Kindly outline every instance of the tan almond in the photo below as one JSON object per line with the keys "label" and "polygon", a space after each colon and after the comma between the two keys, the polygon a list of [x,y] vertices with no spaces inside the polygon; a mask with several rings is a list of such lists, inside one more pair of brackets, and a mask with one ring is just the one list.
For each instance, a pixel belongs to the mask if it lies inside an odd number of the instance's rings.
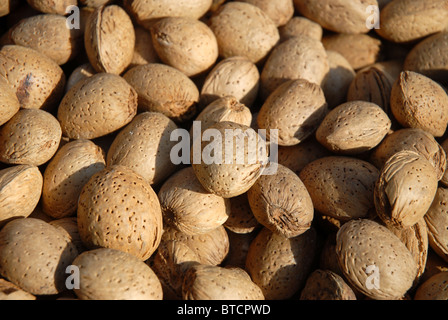
{"label": "tan almond", "polygon": [[304,35],[319,41],[322,39],[323,31],[322,27],[317,23],[307,18],[300,16],[294,16],[283,26],[279,27],[280,39],[282,41],[295,36]]}
{"label": "tan almond", "polygon": [[260,226],[259,222],[255,217],[250,206],[248,198],[247,192],[243,194],[235,197],[227,199],[230,201],[230,212],[227,219],[224,224],[227,230],[229,230],[233,233],[240,234],[245,234],[250,233]]}
{"label": "tan almond", "polygon": [[65,15],[66,13],[67,7],[72,6],[76,6],[78,1],[74,0],[27,0],[27,3],[33,8],[43,13],[50,13],[54,14]]}
{"label": "tan almond", "polygon": [[249,3],[258,7],[263,10],[276,25],[277,27],[285,25],[294,15],[294,6],[292,0],[282,0],[273,2],[269,0],[241,0],[244,2]]}
{"label": "tan almond", "polygon": [[430,278],[422,284],[417,290],[414,297],[414,300],[433,300],[431,301],[440,300],[448,300],[448,285],[447,287],[448,279],[448,272],[440,272]]}
{"label": "tan almond", "polygon": [[17,286],[10,282],[4,279],[0,279],[0,299],[1,301],[8,300],[36,300],[36,296],[33,295],[23,290]]}
{"label": "tan almond", "polygon": [[20,103],[12,87],[6,78],[0,77],[0,125],[2,125],[12,118],[20,109]]}
{"label": "tan almond", "polygon": [[156,63],[160,60],[155,49],[153,45],[150,31],[140,26],[135,26],[135,43],[133,57],[131,62],[128,67],[128,69],[140,65],[151,63]]}
{"label": "tan almond", "polygon": [[55,227],[65,235],[75,246],[79,254],[87,250],[83,243],[79,233],[77,221],[77,217],[63,217],[65,218],[56,219],[49,222],[49,224]]}
{"label": "tan almond", "polygon": [[448,263],[448,221],[447,214],[448,210],[447,205],[448,193],[448,189],[443,188],[439,187],[430,208],[426,213],[424,217],[427,224],[428,228],[429,243],[432,249],[443,259]]}
{"label": "tan almond", "polygon": [[318,269],[313,271],[307,279],[306,283],[300,294],[300,300],[356,300],[355,294],[348,284],[344,280],[341,276],[331,271]]}

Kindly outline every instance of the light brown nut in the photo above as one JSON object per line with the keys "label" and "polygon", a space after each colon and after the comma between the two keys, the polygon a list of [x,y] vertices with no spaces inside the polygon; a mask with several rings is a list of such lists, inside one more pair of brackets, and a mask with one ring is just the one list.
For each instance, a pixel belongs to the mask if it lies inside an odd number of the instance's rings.
{"label": "light brown nut", "polygon": [[228,199],[230,202],[230,212],[228,218],[224,224],[227,230],[229,230],[233,233],[240,234],[245,234],[250,233],[260,226],[251,209],[248,198],[247,193],[243,193],[242,195]]}
{"label": "light brown nut", "polygon": [[147,64],[135,67],[126,72],[123,77],[136,91],[138,95],[138,100],[139,110],[144,111],[160,112],[176,122],[183,122],[191,119],[196,114],[196,104],[199,100],[199,90],[193,81],[180,71],[167,65],[156,63]]}
{"label": "light brown nut", "polygon": [[257,116],[257,124],[260,129],[266,129],[266,135],[269,141],[272,129],[278,129],[278,145],[283,146],[292,146],[300,143],[313,134],[328,111],[328,107],[325,98],[324,93],[320,86],[316,84],[303,79],[290,80],[280,85],[264,102]]}
{"label": "light brown nut", "polygon": [[448,58],[442,53],[448,51],[448,29],[428,37],[421,41],[410,50],[404,62],[403,70],[413,71],[424,75],[436,81],[446,83],[446,78],[448,74]]}
{"label": "light brown nut", "polygon": [[272,48],[275,46],[279,39],[279,33],[275,24],[263,10],[256,6],[248,3],[240,2],[226,2],[215,12],[209,20],[209,25],[216,37],[218,44],[220,58],[228,58],[232,56],[244,56],[254,63],[261,63],[267,56]]}
{"label": "light brown nut", "polygon": [[88,59],[93,67],[98,72],[105,72],[115,74],[120,74],[128,67],[132,60],[134,52],[135,40],[135,33],[132,21],[124,9],[117,5],[108,5],[99,7],[91,14],[86,23],[84,35],[84,44]]}
{"label": "light brown nut", "polygon": [[337,242],[336,249],[339,263],[344,274],[348,281],[357,289],[371,299],[380,300],[397,300],[402,298],[411,287],[417,273],[417,266],[410,252],[406,247],[404,243],[389,230],[385,227],[369,219],[356,219],[345,223],[337,233]]}
{"label": "light brown nut", "polygon": [[414,281],[414,287],[418,284],[425,270],[427,261],[429,246],[428,234],[428,230],[427,225],[423,218],[413,225],[414,226],[404,228],[402,227],[396,227],[389,225],[385,225],[404,243],[411,253],[418,267],[416,278]]}
{"label": "light brown nut", "polygon": [[143,0],[124,0],[124,5],[127,10],[135,19],[138,24],[148,29],[149,29],[152,24],[160,19],[168,16],[175,17],[187,17],[195,19],[202,18],[212,5],[212,0]]}
{"label": "light brown nut", "polygon": [[65,88],[65,93],[66,93],[78,82],[94,75],[96,72],[89,62],[84,64],[82,64],[74,69],[68,78],[67,81]]}
{"label": "light brown nut", "polygon": [[20,103],[12,87],[9,83],[7,79],[0,77],[0,125],[2,125],[12,118],[20,109]]}
{"label": "light brown nut", "polygon": [[[445,171],[440,179],[440,181],[443,186],[448,186],[448,173],[445,169]],[[440,145],[443,150],[445,153],[445,155],[448,151],[448,139],[445,139],[441,141]]]}
{"label": "light brown nut", "polygon": [[344,280],[341,276],[329,270],[322,270],[318,269],[313,271],[307,279],[306,283],[300,294],[300,300],[356,300],[355,294],[348,284]]}
{"label": "light brown nut", "polygon": [[33,8],[43,13],[52,13],[61,15],[65,15],[67,7],[74,5],[75,7],[77,4],[77,0],[27,0],[27,3]]}
{"label": "light brown nut", "polygon": [[62,100],[58,108],[57,117],[61,124],[63,135],[71,139],[92,139],[104,136],[120,129],[126,125],[133,119],[137,112],[137,92],[120,76],[108,73],[98,73],[75,84],[66,94]]}
{"label": "light brown nut", "polygon": [[7,279],[24,290],[34,295],[45,295],[56,294],[66,290],[66,269],[72,262],[78,254],[76,248],[65,235],[56,228],[41,220],[32,218],[20,218],[9,222],[0,230],[0,274]]}
{"label": "light brown nut", "polygon": [[395,118],[403,127],[420,128],[430,133],[436,137],[440,137],[445,133],[448,123],[448,96],[443,87],[436,82],[425,76],[411,71],[402,71],[392,88],[390,103],[391,110]]}
{"label": "light brown nut", "polygon": [[109,0],[79,0],[80,3],[86,6],[92,8],[96,8],[105,5],[109,4],[109,3],[113,1]]}
{"label": "light brown nut", "polygon": [[146,180],[127,167],[119,165],[107,167],[103,170],[93,175],[83,187],[78,202],[77,219],[80,236],[86,248],[103,247],[121,250],[130,253],[142,260],[148,259],[156,249],[161,240],[162,232],[162,215],[159,201],[155,192]]}
{"label": "light brown nut", "polygon": [[57,151],[62,135],[61,126],[55,117],[51,114],[43,110],[37,109],[21,109],[5,124],[0,128],[0,161],[9,164],[29,164],[37,166],[41,165],[49,161]]}
{"label": "light brown nut", "polygon": [[230,231],[227,227],[228,231],[229,241],[230,244],[229,251],[226,257],[221,266],[230,267],[239,267],[245,270],[245,265],[248,251],[251,243],[258,233],[259,229],[254,229],[253,232],[245,233],[237,233]]}
{"label": "light brown nut", "polygon": [[443,259],[448,263],[448,209],[447,205],[448,193],[448,189],[443,188],[439,187],[430,208],[426,213],[424,217],[427,224],[428,229],[429,243],[431,248]]}
{"label": "light brown nut", "polygon": [[389,61],[384,61],[375,63],[359,70],[349,86],[347,93],[347,100],[350,101],[362,100],[374,103],[378,105],[391,117],[392,115],[390,108],[390,98],[392,87],[399,75],[402,68],[402,61],[398,60],[393,60]]}
{"label": "light brown nut", "polygon": [[260,77],[260,91],[262,97],[266,98],[277,88],[283,83],[292,80],[299,79],[303,79],[316,84],[321,85],[325,77],[330,70],[328,61],[327,54],[321,42],[303,35],[299,35],[291,38],[281,43],[274,47],[262,69]]}
{"label": "light brown nut", "polygon": [[309,163],[317,159],[330,155],[331,153],[316,140],[314,136],[312,136],[298,144],[293,146],[279,146],[278,151],[278,163],[282,165],[287,167],[293,171],[298,175],[303,168]]}
{"label": "light brown nut", "polygon": [[412,151],[400,151],[391,156],[386,162],[381,170],[380,175],[375,186],[375,196],[374,198],[376,211],[381,220],[388,224],[399,227],[411,227],[423,217],[431,205],[436,193],[438,184],[436,173],[433,166],[423,156],[416,152]]}
{"label": "light brown nut", "polygon": [[442,258],[431,249],[428,251],[428,255],[424,273],[423,274],[420,279],[420,283],[424,282],[434,275],[440,272],[448,271],[448,261],[443,260]]}
{"label": "light brown nut", "polygon": [[299,176],[305,185],[313,201],[314,206],[320,213],[345,221],[350,219],[367,217],[374,208],[374,191],[375,183],[379,176],[379,170],[367,161],[345,156],[331,156],[318,159],[310,163],[301,171]]}
{"label": "light brown nut", "polygon": [[201,264],[220,265],[226,257],[229,251],[229,238],[226,230],[224,226],[220,226],[207,233],[196,235],[188,235],[178,230],[174,227],[169,225],[165,225],[162,237],[162,242],[171,241],[178,241],[184,244],[194,252]]}
{"label": "light brown nut", "polygon": [[421,129],[407,128],[397,130],[386,136],[384,140],[375,148],[371,155],[370,160],[378,169],[382,168],[389,157],[400,151],[406,150],[418,152],[428,160],[432,164],[436,171],[439,180],[443,177],[446,166],[446,155],[444,150],[431,134]]}
{"label": "light brown nut", "polygon": [[397,1],[392,1],[382,8],[380,16],[381,26],[375,30],[381,37],[387,40],[400,43],[414,41],[435,33],[442,31],[447,25],[448,13],[448,3],[443,0],[401,0]]}
{"label": "light brown nut", "polygon": [[176,168],[170,157],[170,153],[176,142],[170,140],[170,134],[178,128],[175,123],[167,117],[160,113],[154,112],[144,112],[138,114],[127,126],[119,131],[109,148],[107,155],[107,165],[124,165],[132,169],[148,181],[152,185],[161,183],[174,172]]}
{"label": "light brown nut", "polygon": [[414,300],[448,300],[448,272],[441,272],[436,274],[419,286],[414,296]]}
{"label": "light brown nut", "polygon": [[2,1],[0,4],[0,17],[7,16],[16,9],[18,5],[21,2],[18,0],[10,0],[8,1]]}
{"label": "light brown nut", "polygon": [[67,27],[67,17],[57,14],[39,14],[22,20],[9,30],[11,39],[14,44],[34,49],[55,61],[58,65],[62,65],[75,58],[82,49],[83,39],[83,34],[80,29],[75,28],[71,29]]}
{"label": "light brown nut", "polygon": [[381,40],[375,38],[367,34],[330,34],[332,35],[327,35],[322,38],[322,43],[325,49],[335,51],[344,56],[355,71],[368,66],[380,60],[382,52],[381,53],[382,45]]}
{"label": "light brown nut", "polygon": [[322,121],[316,132],[316,139],[329,150],[335,153],[340,154],[352,155],[362,153],[372,149],[380,143],[389,131],[391,127],[391,120],[383,110],[377,105],[373,103],[364,101],[349,101],[338,106],[329,112]]}
{"label": "light brown nut", "polygon": [[345,57],[336,51],[326,50],[329,66],[329,71],[322,82],[322,86],[329,108],[331,109],[345,102],[346,103],[348,90],[356,75],[356,74],[352,67]]}
{"label": "light brown nut", "polygon": [[134,256],[128,253],[108,248],[101,248],[84,252],[73,261],[73,265],[79,267],[79,289],[75,288],[75,292],[78,298],[82,300],[162,300],[163,295],[161,283],[152,269],[146,264]]}
{"label": "light brown nut", "polygon": [[377,0],[309,0],[294,0],[295,8],[304,16],[319,23],[324,28],[338,33],[355,34],[366,33],[370,31],[366,25],[368,19],[371,14],[369,10],[367,10],[368,6],[378,6]]}
{"label": "light brown nut", "polygon": [[76,214],[78,198],[82,188],[92,175],[104,169],[105,165],[105,160],[104,153],[101,148],[89,140],[80,139],[69,142],[61,147],[50,161],[44,171],[44,179],[42,195],[42,205],[45,213],[57,219]]}
{"label": "light brown nut", "polygon": [[174,240],[168,240],[161,242],[153,258],[146,262],[152,269],[154,271],[161,282],[163,290],[163,296],[165,300],[180,300],[182,297],[182,282],[186,271],[194,264],[199,263],[199,258],[194,251],[183,242]]}
{"label": "light brown nut", "polygon": [[161,60],[166,64],[178,69],[189,77],[197,76],[209,70],[214,64],[218,57],[218,45],[216,37],[210,28],[203,22],[193,18],[179,17],[166,17],[153,24],[150,29],[154,48]]}
{"label": "light brown nut", "polygon": [[281,235],[274,233],[267,228],[263,228],[252,242],[247,255],[246,268],[252,279],[262,290],[266,300],[279,300],[291,298],[304,285],[312,267],[316,252],[317,240],[317,235],[316,231],[313,227],[301,235],[290,239],[286,238]]}
{"label": "light brown nut", "polygon": [[314,209],[312,200],[305,186],[298,176],[290,169],[279,164],[276,173],[272,175],[262,175],[248,191],[247,194],[250,206],[254,216],[262,225],[274,232],[278,233],[287,238],[291,238],[301,235],[311,227],[314,215]]}
{"label": "light brown nut", "polygon": [[8,300],[36,300],[36,296],[33,295],[23,290],[17,286],[10,282],[5,280],[6,279],[0,279],[0,299],[1,301]]}
{"label": "light brown nut", "polygon": [[242,0],[241,2],[249,3],[258,7],[263,10],[276,25],[277,27],[285,25],[294,15],[294,8],[293,1],[291,0],[269,1],[271,0]]}
{"label": "light brown nut", "polygon": [[78,228],[77,219],[76,217],[64,217],[66,218],[57,219],[50,221],[49,224],[55,227],[65,235],[75,246],[79,254],[87,250],[86,249],[81,239]]}
{"label": "light brown nut", "polygon": [[160,60],[156,52],[152,42],[151,33],[147,30],[140,26],[135,26],[135,43],[133,57],[131,62],[128,67],[128,69],[140,65],[151,63],[156,63]]}
{"label": "light brown nut", "polygon": [[231,209],[229,200],[208,192],[203,187],[196,177],[192,167],[187,167],[180,170],[165,180],[158,194],[162,210],[163,217],[165,222],[174,226],[182,232],[188,235],[201,234],[209,232],[225,223],[228,218]]}
{"label": "light brown nut", "polygon": [[1,68],[0,75],[7,79],[12,87],[20,103],[20,108],[25,108],[44,109],[49,110],[57,106],[64,92],[64,88],[66,79],[63,71],[56,62],[49,58],[45,55],[33,49],[16,45],[4,45],[0,51],[0,62]]}
{"label": "light brown nut", "polygon": [[[204,108],[195,119],[195,121],[200,121],[201,129],[201,133],[211,126],[219,122],[224,121],[229,121],[237,123],[246,126],[250,126],[252,122],[252,115],[251,110],[247,106],[240,102],[233,96],[224,96],[213,101]],[[194,129],[191,126],[190,133],[192,133]]]}
{"label": "light brown nut", "polygon": [[247,106],[251,107],[257,97],[259,89],[259,81],[260,75],[257,66],[246,58],[235,56],[220,60],[207,75],[201,89],[201,93],[200,102],[202,106],[206,106],[215,100],[222,97],[229,96],[234,96],[238,101]]}
{"label": "light brown nut", "polygon": [[2,226],[12,219],[28,217],[36,207],[40,199],[42,192],[43,176],[37,167],[32,165],[17,165],[0,170],[0,227]]}
{"label": "light brown nut", "polygon": [[[262,137],[253,129],[247,126],[228,121],[221,121],[209,127],[204,133],[200,141],[193,142],[192,151],[192,166],[197,177],[204,188],[208,191],[224,198],[231,198],[245,193],[255,182],[259,178],[263,171],[267,162],[266,145]],[[214,138],[212,144],[204,138],[208,131]]]}
{"label": "light brown nut", "polygon": [[280,41],[284,41],[291,37],[302,35],[304,35],[316,40],[321,41],[322,37],[323,31],[322,27],[317,23],[307,18],[300,16],[294,16],[284,25],[279,28],[280,37]]}
{"label": "light brown nut", "polygon": [[238,267],[226,268],[215,266],[198,264],[193,266],[186,271],[183,281],[182,288],[182,296],[183,300],[265,300],[261,288],[253,282],[246,271]]}

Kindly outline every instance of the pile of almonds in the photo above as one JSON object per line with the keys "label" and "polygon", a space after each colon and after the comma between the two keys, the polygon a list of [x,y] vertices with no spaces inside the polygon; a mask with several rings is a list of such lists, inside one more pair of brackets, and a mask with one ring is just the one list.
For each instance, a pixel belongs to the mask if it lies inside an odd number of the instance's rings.
{"label": "pile of almonds", "polygon": [[[254,300],[448,300],[448,2],[444,0],[11,0],[0,3],[0,299],[41,299]],[[213,156],[231,155],[217,162],[194,157],[211,150],[211,140],[224,146],[225,132],[239,132],[234,138],[243,143],[242,156],[235,150],[214,149]],[[254,144],[264,157],[251,163]],[[183,133],[190,148],[179,148]],[[219,135],[205,138],[209,128]]]}

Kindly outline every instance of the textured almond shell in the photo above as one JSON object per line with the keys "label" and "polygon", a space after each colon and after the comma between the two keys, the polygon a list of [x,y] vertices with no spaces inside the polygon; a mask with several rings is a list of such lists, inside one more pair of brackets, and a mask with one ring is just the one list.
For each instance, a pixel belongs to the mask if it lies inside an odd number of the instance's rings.
{"label": "textured almond shell", "polygon": [[66,269],[72,262],[78,254],[76,248],[64,234],[54,227],[41,220],[32,218],[20,218],[12,221],[5,225],[0,232],[0,274],[7,279],[24,290],[35,295],[43,295],[56,294],[65,290]]}
{"label": "textured almond shell", "polygon": [[130,253],[142,260],[148,259],[156,249],[161,240],[162,232],[162,215],[157,195],[151,187],[149,183],[131,169],[120,165],[108,167],[92,176],[82,189],[79,199],[77,212],[79,233],[83,242],[87,248],[103,247],[121,250]]}
{"label": "textured almond shell", "polygon": [[[194,142],[192,148],[193,168],[197,178],[205,189],[210,192],[222,197],[227,198],[235,197],[244,193],[252,186],[262,173],[267,159],[266,153],[258,152],[261,148],[266,148],[264,141],[255,130],[247,126],[228,121],[223,121],[215,124],[208,128],[208,130],[213,129],[220,134],[221,149],[217,147],[211,150],[210,143],[207,141]],[[214,152],[214,156],[220,155],[222,161],[213,161],[208,165],[203,156],[205,148]],[[232,137],[233,145],[232,150],[226,150],[226,144],[226,132]],[[200,144],[200,154],[196,154],[195,143]],[[239,149],[243,150],[243,159],[239,159],[241,153],[237,149],[237,144]],[[200,162],[196,163],[195,156],[201,156]],[[248,149],[255,144],[257,150],[250,150]],[[226,160],[226,154],[231,158]]]}
{"label": "textured almond shell", "polygon": [[2,125],[10,119],[19,111],[20,107],[20,103],[12,87],[6,79],[0,76],[0,125]]}
{"label": "textured almond shell", "polygon": [[223,262],[229,251],[229,238],[226,230],[224,226],[220,226],[206,233],[197,235],[188,235],[169,225],[165,225],[162,237],[162,242],[167,241],[178,241],[183,243],[191,249],[192,249],[201,264],[218,265]]}
{"label": "textured almond shell", "polygon": [[79,255],[86,250],[86,249],[81,239],[78,228],[77,219],[76,217],[64,217],[66,218],[57,219],[50,221],[49,224],[55,227],[65,235],[75,246],[77,249]]}
{"label": "textured almond shell", "polygon": [[265,300],[261,289],[255,283],[251,281],[250,277],[247,272],[240,268],[225,268],[217,266],[203,265],[195,265],[189,269],[185,274],[182,287],[182,296],[183,300]]}
{"label": "textured almond shell", "polygon": [[44,181],[42,195],[42,200],[43,210],[49,215],[55,218],[61,218],[72,215],[76,212],[78,199],[82,188],[92,175],[104,169],[105,165],[104,153],[101,148],[89,140],[81,140],[73,140],[62,146],[48,164],[44,172]]}
{"label": "textured almond shell", "polygon": [[317,23],[307,18],[300,16],[294,16],[283,26],[279,27],[280,38],[281,42],[291,37],[300,35],[304,35],[316,40],[320,41],[322,38],[323,30],[321,26]]}
{"label": "textured almond shell", "polygon": [[[345,223],[337,233],[336,244],[336,249],[340,266],[345,276],[352,285],[365,295],[376,300],[397,300],[402,298],[411,287],[417,273],[418,268],[410,252],[406,247],[404,243],[389,230],[385,227],[371,220],[365,219],[356,219]],[[375,287],[373,279],[376,275],[379,282]],[[374,270],[375,274],[368,270],[369,266],[374,266]]]}
{"label": "textured almond shell", "polygon": [[117,5],[99,6],[90,16],[86,24],[84,35],[84,42],[86,53],[91,64],[97,72],[105,72],[115,74],[121,74],[131,62],[134,54],[135,38],[134,27],[130,18],[124,9]]}
{"label": "textured almond shell", "polygon": [[443,0],[402,0],[398,1],[392,1],[381,9],[381,13],[379,18],[381,22],[381,27],[375,30],[381,37],[387,40],[400,43],[414,41],[424,37],[441,31],[447,26],[448,14],[448,3]]}
{"label": "textured almond shell", "polygon": [[316,84],[321,85],[326,75],[330,70],[326,50],[320,41],[302,35],[298,35],[287,40],[275,46],[266,61],[262,69],[260,77],[261,93],[262,97],[266,98],[277,88],[283,83],[290,80],[303,79]]}
{"label": "textured almond shell", "polygon": [[415,294],[414,300],[448,300],[448,272],[441,272],[436,274],[420,285]]}
{"label": "textured almond shell", "polygon": [[375,183],[379,176],[379,170],[367,161],[345,156],[329,156],[315,160],[307,165],[301,172],[299,176],[305,185],[313,201],[314,208],[321,213],[344,221],[351,219],[367,217],[374,208],[374,191]]}
{"label": "textured almond shell", "polygon": [[388,135],[385,138],[374,150],[370,157],[370,162],[374,164],[379,169],[383,167],[387,159],[397,152],[405,150],[415,151],[423,156],[432,164],[436,171],[438,180],[442,178],[445,172],[446,164],[446,153],[442,147],[431,134],[421,129],[415,128],[406,128],[402,129],[399,129]]}
{"label": "textured almond shell", "polygon": [[57,117],[61,124],[64,136],[73,139],[92,139],[104,136],[117,130],[123,127],[133,119],[137,112],[137,93],[124,79],[117,75],[106,73],[98,73],[88,78],[80,81],[69,90],[62,100],[58,109]]}
{"label": "textured almond shell", "polygon": [[166,17],[155,23],[150,29],[154,48],[161,60],[165,63],[181,71],[189,77],[193,77],[205,72],[213,66],[218,57],[218,45],[216,37],[210,28],[203,22],[192,18],[180,17]]}
{"label": "textured almond shell", "polygon": [[259,63],[266,57],[279,40],[279,33],[275,24],[263,10],[251,4],[242,2],[227,2],[222,5],[212,16],[209,21],[209,25],[216,37],[218,44],[220,58],[227,58],[233,56],[244,56],[254,63]]}
{"label": "textured almond shell", "polygon": [[432,249],[443,259],[448,263],[448,210],[447,205],[448,193],[448,189],[442,188],[438,188],[437,192],[431,206],[427,212],[424,217],[428,227],[429,243]]}
{"label": "textured almond shell", "polygon": [[283,146],[292,146],[300,143],[313,134],[328,111],[328,108],[322,88],[318,85],[303,79],[290,80],[280,85],[264,102],[257,116],[257,122],[258,128],[267,130],[266,135],[269,140],[271,129],[278,129],[278,145]]}
{"label": "textured almond shell", "polygon": [[154,48],[152,41],[151,35],[149,31],[140,26],[135,26],[135,43],[133,57],[128,69],[136,66],[151,63],[156,63],[160,60]]}
{"label": "textured almond shell", "polygon": [[17,286],[10,282],[5,280],[6,279],[0,279],[0,299],[1,301],[10,300],[36,300],[36,296],[33,295],[23,290]]}
{"label": "textured almond shell", "polygon": [[130,254],[117,250],[106,248],[101,248],[81,253],[72,263],[79,268],[79,289],[74,290],[78,298],[82,300],[162,300],[163,294],[161,284],[155,273],[147,264]]}
{"label": "textured almond shell", "polygon": [[377,214],[385,223],[400,227],[409,227],[421,220],[431,205],[436,193],[438,184],[436,173],[432,165],[422,156],[418,153],[413,151],[401,151],[396,153],[388,159],[381,170],[380,175],[375,186],[375,206]]}
{"label": "textured almond shell", "polygon": [[410,50],[404,61],[404,70],[414,71],[424,75],[436,81],[446,82],[446,78],[448,74],[448,58],[442,53],[448,51],[448,29],[428,37],[421,41]]}
{"label": "textured almond shell", "polygon": [[229,200],[208,192],[203,187],[196,177],[192,167],[187,167],[175,173],[164,182],[158,193],[164,219],[167,224],[171,224],[184,233],[190,235],[206,233],[224,224],[228,218],[231,209]]}
{"label": "textured almond shell", "polygon": [[398,122],[404,127],[420,128],[430,133],[436,137],[440,137],[445,133],[448,123],[448,96],[443,87],[436,82],[425,76],[411,71],[402,71],[392,88],[390,102],[391,110]]}
{"label": "textured almond shell", "polygon": [[52,13],[61,15],[65,15],[67,7],[74,5],[74,6],[78,5],[76,0],[27,0],[27,3],[33,8],[41,12],[46,13]]}
{"label": "textured almond shell", "polygon": [[242,0],[242,1],[256,6],[263,10],[276,25],[278,27],[284,25],[293,17],[294,13],[294,6],[292,0],[279,0],[275,1],[267,0]]}
{"label": "textured almond shell", "polygon": [[208,11],[212,4],[212,0],[166,0],[124,0],[124,5],[127,10],[135,19],[139,25],[141,25],[147,29],[155,22],[160,19],[168,16],[175,17],[189,17],[195,19],[199,19]]}
{"label": "textured almond shell", "polygon": [[230,246],[228,254],[226,258],[221,266],[230,267],[239,267],[245,270],[245,265],[248,251],[251,243],[256,236],[259,229],[257,228],[252,231],[254,232],[244,233],[236,233],[227,228],[229,238]]}
{"label": "textured almond shell", "polygon": [[196,114],[196,104],[199,100],[199,90],[193,81],[180,71],[167,65],[156,63],[147,64],[135,67],[126,72],[123,77],[136,91],[138,95],[138,104],[139,110],[144,111],[160,112],[177,122],[182,122],[191,119]]}
{"label": "textured almond shell", "polygon": [[246,266],[245,268],[250,275],[252,279],[262,290],[266,300],[279,300],[291,298],[304,285],[309,274],[312,270],[313,261],[315,257],[317,247],[317,234],[315,229],[311,228],[300,236],[288,239],[265,228],[263,228],[252,242],[247,255]]}
{"label": "textured almond shell", "polygon": [[27,165],[17,165],[0,170],[0,227],[12,219],[28,217],[33,211],[39,202],[42,192],[43,177],[37,166]]}
{"label": "textured almond shell", "polygon": [[336,51],[326,50],[329,66],[329,70],[322,83],[322,88],[330,108],[333,108],[340,104],[346,102],[348,89],[356,76],[356,74],[352,67],[345,57]]}
{"label": "textured almond shell", "polygon": [[305,186],[298,176],[291,170],[279,164],[275,175],[262,175],[248,191],[247,194],[250,206],[253,214],[260,223],[270,230],[288,238],[299,236],[309,229],[313,220],[314,214],[314,209],[312,200]]}
{"label": "textured almond shell", "polygon": [[311,273],[307,280],[305,285],[300,294],[300,300],[356,300],[355,294],[348,284],[344,280],[341,276],[329,270],[323,270],[317,269]]}
{"label": "textured almond shell", "polygon": [[61,15],[55,14],[38,14],[22,20],[10,30],[10,36],[13,43],[19,45],[37,50],[53,60],[60,66],[75,58],[82,48],[83,40],[83,35],[80,29],[75,28],[71,29],[67,28],[67,18]]}
{"label": "textured almond shell", "polygon": [[1,64],[0,74],[8,80],[12,87],[20,103],[21,108],[47,109],[51,109],[58,104],[64,92],[66,78],[63,71],[56,62],[43,54],[33,49],[16,45],[4,45],[0,51],[0,66]]}
{"label": "textured almond shell", "polygon": [[227,230],[229,230],[233,233],[240,234],[245,234],[250,233],[256,229],[259,225],[259,223],[255,217],[250,207],[248,199],[247,192],[243,194],[229,199],[230,203],[230,212],[228,218],[224,224]]}
{"label": "textured almond shell", "polygon": [[247,106],[251,107],[258,95],[260,74],[256,65],[245,57],[234,56],[219,61],[207,75],[202,86],[200,101],[201,105],[206,106],[215,100],[222,97],[229,96],[234,96],[238,101]]}
{"label": "textured almond shell", "polygon": [[378,61],[381,55],[381,41],[367,34],[330,34],[332,35],[327,35],[322,38],[322,43],[325,49],[338,52],[346,58],[355,71],[368,66]]}
{"label": "textured almond shell", "polygon": [[148,181],[151,185],[161,183],[175,171],[175,167],[170,158],[170,152],[176,142],[170,140],[171,133],[177,129],[177,125],[167,117],[160,113],[152,112],[144,112],[138,114],[129,124],[118,133],[110,146],[107,155],[107,165],[124,165],[132,169]]}
{"label": "textured almond shell", "polygon": [[78,82],[94,75],[96,72],[90,63],[85,63],[75,68],[70,75],[67,80],[66,86],[65,89],[65,93],[66,93]]}
{"label": "textured almond shell", "polygon": [[325,117],[319,126],[316,132],[316,139],[329,150],[335,153],[342,154],[359,154],[372,149],[380,143],[389,131],[391,127],[391,121],[385,112],[376,104],[364,101],[350,101],[342,104],[330,111]]}
{"label": "textured almond shell", "polygon": [[44,164],[51,159],[56,152],[60,143],[62,135],[61,127],[58,121],[51,113],[38,109],[20,109],[0,130],[0,161],[10,164],[29,164],[37,166]]}
{"label": "textured almond shell", "polygon": [[304,16],[319,23],[323,27],[334,32],[352,34],[366,33],[370,30],[366,27],[366,22],[371,15],[370,11],[365,9],[370,5],[378,6],[377,0],[294,0],[295,8]]}

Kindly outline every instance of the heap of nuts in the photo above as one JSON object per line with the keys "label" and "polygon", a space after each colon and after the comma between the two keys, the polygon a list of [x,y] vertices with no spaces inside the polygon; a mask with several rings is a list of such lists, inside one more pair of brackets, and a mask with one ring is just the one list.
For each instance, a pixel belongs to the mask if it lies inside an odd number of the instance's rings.
{"label": "heap of nuts", "polygon": [[8,0],[0,5],[0,299],[280,300],[448,300],[448,91],[448,1],[442,0]]}

